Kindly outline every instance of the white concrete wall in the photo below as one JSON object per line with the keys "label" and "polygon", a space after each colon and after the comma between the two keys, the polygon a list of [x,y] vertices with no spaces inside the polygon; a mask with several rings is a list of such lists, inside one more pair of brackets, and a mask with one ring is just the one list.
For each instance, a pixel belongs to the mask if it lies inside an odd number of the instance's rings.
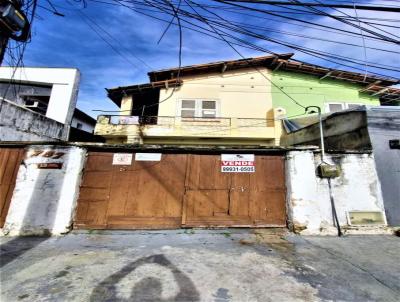
{"label": "white concrete wall", "polygon": [[1,104],[0,111],[0,141],[24,141],[28,142],[41,141],[51,141],[66,140],[69,134],[66,130],[64,125],[35,112],[11,102],[4,100],[0,100]]}
{"label": "white concrete wall", "polygon": [[[320,178],[316,175],[316,169],[320,162],[320,156],[310,151],[294,151],[288,152],[286,166],[287,203],[289,220],[295,229],[303,234],[319,234],[323,233],[334,234],[337,232],[333,222],[332,210],[329,193],[328,180]],[[344,227],[348,226],[347,215],[347,211],[383,211],[384,214],[384,208],[380,184],[377,175],[373,155],[369,154],[329,154],[326,159],[328,162],[339,164],[342,170],[340,177],[331,179],[332,191],[340,225]]]}
{"label": "white concrete wall", "polygon": [[[64,233],[68,231],[72,223],[73,215],[79,191],[80,180],[86,153],[84,149],[76,147],[36,146],[30,146],[27,152],[18,173],[15,187],[9,210],[3,230],[3,233],[11,235],[29,235],[52,234],[56,235]],[[62,169],[38,169],[38,163],[62,163]]]}
{"label": "white concrete wall", "polygon": [[12,79],[16,81],[28,81],[40,84],[52,84],[52,89],[46,116],[63,124],[69,125],[71,123],[73,112],[76,106],[80,77],[80,73],[78,69],[72,68],[32,68],[26,67],[22,68],[4,67],[0,67],[0,78],[5,80]]}

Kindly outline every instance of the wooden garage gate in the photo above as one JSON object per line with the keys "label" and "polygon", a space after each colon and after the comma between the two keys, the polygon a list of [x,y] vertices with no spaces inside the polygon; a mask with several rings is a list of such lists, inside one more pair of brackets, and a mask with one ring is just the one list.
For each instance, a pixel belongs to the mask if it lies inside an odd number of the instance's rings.
{"label": "wooden garage gate", "polygon": [[220,155],[184,154],[163,154],[161,161],[134,161],[135,154],[131,165],[112,165],[113,153],[89,152],[80,191],[75,221],[75,228],[106,229],[162,229],[166,228],[227,226],[240,227],[286,226],[284,167],[283,156],[255,155],[255,173],[221,173]]}
{"label": "wooden garage gate", "polygon": [[4,226],[10,203],[12,196],[19,167],[23,158],[24,153],[24,149],[20,148],[0,148],[0,228]]}

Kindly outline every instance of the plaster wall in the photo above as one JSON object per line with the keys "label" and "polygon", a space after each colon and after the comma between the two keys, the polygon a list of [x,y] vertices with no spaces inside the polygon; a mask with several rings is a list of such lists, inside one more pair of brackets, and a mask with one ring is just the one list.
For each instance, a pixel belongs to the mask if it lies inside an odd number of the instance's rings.
{"label": "plaster wall", "polygon": [[0,80],[7,80],[12,79],[18,83],[18,81],[42,84],[48,84],[52,85],[51,93],[46,116],[52,119],[68,126],[71,122],[74,109],[76,106],[80,77],[80,73],[78,69],[72,68],[32,68],[26,67],[22,68],[4,67],[0,67]]}
{"label": "plaster wall", "polygon": [[[15,187],[9,210],[3,230],[3,233],[11,235],[40,235],[51,234],[56,235],[68,232],[71,225],[74,211],[79,191],[79,186],[86,152],[83,148],[73,147],[41,146],[32,146],[27,149],[25,157],[19,169]],[[58,163],[62,164],[62,169],[39,169],[38,164]]]}
{"label": "plaster wall", "polygon": [[[336,230],[334,225],[328,184],[328,180],[316,177],[316,170],[320,160],[320,156],[310,151],[292,151],[287,154],[286,173],[288,219],[293,228],[303,234],[319,234],[324,233],[335,234]],[[384,208],[380,184],[375,167],[374,157],[370,154],[328,154],[326,160],[329,162],[338,164],[341,168],[341,177],[331,179],[332,192],[340,225],[345,228],[349,226],[347,218],[348,211],[380,211],[384,212]]]}
{"label": "plaster wall", "polygon": [[365,105],[374,105],[379,106],[380,104],[378,96],[373,97],[365,93],[359,93],[362,86],[355,84],[348,83],[343,81],[326,78],[322,80],[315,76],[292,72],[278,71],[274,71],[272,75],[272,80],[274,84],[271,89],[273,104],[275,108],[280,107],[285,108],[288,117],[304,113],[304,109],[297,105],[286,95],[282,91],[282,90],[304,106],[320,106],[323,113],[326,113],[326,103],[357,103]]}
{"label": "plaster wall", "polygon": [[[173,88],[165,89],[161,89],[160,94],[160,102],[158,116],[177,116],[179,105],[179,101],[183,99],[209,99],[219,101],[220,107],[220,117],[224,117],[233,118],[237,117],[246,118],[261,118],[266,119],[268,111],[272,110],[271,87],[271,73],[268,69],[259,68],[263,75],[253,69],[244,69],[215,74],[187,77],[182,77],[183,85],[176,88],[172,95]],[[168,97],[168,100],[163,101]]]}

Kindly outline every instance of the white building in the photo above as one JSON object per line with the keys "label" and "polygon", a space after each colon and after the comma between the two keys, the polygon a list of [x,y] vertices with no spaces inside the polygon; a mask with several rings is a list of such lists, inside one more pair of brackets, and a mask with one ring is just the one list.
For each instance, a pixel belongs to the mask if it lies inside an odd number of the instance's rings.
{"label": "white building", "polygon": [[[69,135],[70,128],[72,125],[77,99],[80,79],[80,73],[78,69],[74,68],[40,68],[26,67],[22,68],[6,67],[0,67],[0,100],[2,104],[0,108],[0,126],[2,130],[0,136],[0,141],[8,141],[67,140]],[[83,131],[92,132],[90,125],[92,121],[76,121],[77,128],[81,125]]]}

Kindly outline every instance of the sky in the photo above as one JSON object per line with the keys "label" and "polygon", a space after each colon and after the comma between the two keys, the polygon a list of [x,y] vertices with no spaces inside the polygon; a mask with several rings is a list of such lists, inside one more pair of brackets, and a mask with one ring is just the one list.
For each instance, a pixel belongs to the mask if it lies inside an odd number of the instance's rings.
{"label": "sky", "polygon": [[[27,46],[24,56],[24,66],[39,67],[75,67],[81,71],[81,81],[77,107],[94,117],[100,113],[94,110],[114,111],[119,109],[107,97],[106,88],[144,83],[148,82],[147,72],[160,69],[178,66],[179,34],[177,27],[172,25],[158,44],[158,42],[166,27],[166,23],[149,18],[122,6],[109,5],[95,1],[87,1],[86,7],[72,0],[52,0],[53,4],[65,17],[55,16],[47,9],[51,9],[46,1],[40,0],[37,15],[33,23],[31,41]],[[244,15],[218,10],[218,14],[234,22],[242,22],[267,27],[268,30],[259,31],[277,39],[320,50],[363,60],[366,56],[367,60],[400,70],[400,46],[392,43],[382,42],[336,34],[332,32],[322,32],[310,26],[298,25],[295,21],[281,19],[263,14]],[[224,42],[183,28],[182,64],[187,65],[234,59],[242,58]],[[265,41],[248,38],[239,34],[238,36],[259,46],[277,53],[295,52],[294,58],[308,62],[335,68],[347,68],[305,54],[287,47]],[[365,12],[357,11],[358,17],[395,19],[397,22],[370,21],[386,24],[392,27],[381,27],[387,34],[400,39],[400,13]],[[350,29],[345,25],[325,16],[301,15],[286,15],[299,17],[304,20],[344,29]],[[251,57],[266,55],[267,53],[238,47],[242,56]],[[400,72],[368,68],[368,70],[399,78]],[[358,1],[363,4],[386,5],[391,3],[386,0]],[[354,44],[359,46],[343,46],[326,40],[334,40]],[[351,15],[355,14],[354,10],[341,10]],[[316,37],[325,41],[309,39],[304,36]],[[380,48],[387,51],[378,51],[370,48]],[[281,8],[269,8],[275,11]],[[364,43],[367,48],[365,54]]]}

